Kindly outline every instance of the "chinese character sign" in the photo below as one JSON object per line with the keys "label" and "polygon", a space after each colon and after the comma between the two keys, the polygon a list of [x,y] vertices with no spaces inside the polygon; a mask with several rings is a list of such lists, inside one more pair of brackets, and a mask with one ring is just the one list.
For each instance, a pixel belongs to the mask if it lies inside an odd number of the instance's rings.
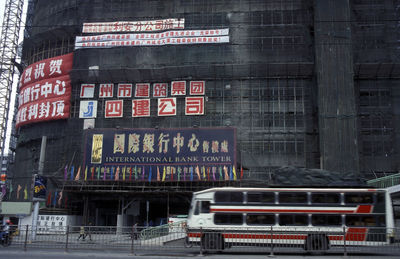
{"label": "chinese character sign", "polygon": [[141,180],[145,179],[151,181],[157,179],[161,180],[164,173],[166,179],[172,180],[180,174],[180,179],[193,180],[233,180],[233,173],[236,173],[235,167],[236,163],[236,130],[232,128],[201,128],[195,129],[184,128],[180,129],[90,129],[86,131],[85,144],[85,167],[98,173],[98,177],[104,180],[127,179],[129,175],[134,179]]}
{"label": "chinese character sign", "polygon": [[67,225],[71,225],[71,217],[73,216],[63,215],[38,215],[37,222],[37,233],[40,234],[52,234],[56,235],[65,234],[66,232],[66,227]]}
{"label": "chinese character sign", "polygon": [[20,83],[20,87],[22,88],[28,84],[31,84],[38,81],[45,79],[57,77],[69,74],[72,68],[73,58],[73,54],[71,53],[65,55],[43,60],[35,63],[27,67],[23,72],[21,76]]}
{"label": "chinese character sign", "polygon": [[[21,76],[20,83],[20,92],[18,97],[19,105],[16,120],[16,127],[31,123],[59,119],[64,119],[69,117],[70,108],[71,82],[69,72],[72,68],[72,62],[73,54],[68,54],[37,62],[27,67]],[[83,86],[81,96],[86,97],[85,88]]]}
{"label": "chinese character sign", "polygon": [[102,48],[125,47],[155,46],[176,45],[210,44],[230,43],[229,34],[229,28],[224,28],[222,29],[195,30],[169,31],[154,33],[117,34],[104,34],[92,36],[77,36],[75,42],[75,49],[88,48]]}
{"label": "chinese character sign", "polygon": [[174,18],[159,20],[143,21],[126,21],[108,22],[88,23],[84,23],[82,33],[93,33],[116,32],[146,32],[167,30],[176,29],[184,29],[184,25],[185,21],[184,18],[179,19]]}

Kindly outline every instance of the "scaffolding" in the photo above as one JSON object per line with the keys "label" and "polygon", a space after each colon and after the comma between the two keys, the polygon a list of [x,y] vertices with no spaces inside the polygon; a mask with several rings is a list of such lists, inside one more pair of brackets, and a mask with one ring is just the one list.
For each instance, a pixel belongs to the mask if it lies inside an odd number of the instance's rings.
{"label": "scaffolding", "polygon": [[4,156],[8,151],[6,145],[7,135],[9,128],[8,129],[9,120],[10,112],[11,96],[14,84],[15,64],[17,56],[17,49],[22,16],[23,0],[7,0],[5,5],[0,42],[0,141],[1,157],[0,161],[3,161]]}
{"label": "scaffolding", "polygon": [[[35,173],[41,135],[49,136],[45,174],[62,181],[63,169],[66,164],[80,164],[84,150],[80,142],[83,132],[82,121],[79,117],[80,83],[142,83],[169,82],[175,80],[206,80],[206,112],[204,116],[185,116],[182,111],[174,117],[162,118],[154,115],[136,120],[127,116],[120,119],[104,119],[105,99],[98,99],[96,128],[150,128],[237,127],[238,162],[245,170],[245,179],[252,179],[264,184],[270,184],[270,175],[277,167],[290,166],[336,170],[343,173],[358,172],[370,179],[370,173],[392,174],[399,169],[400,125],[399,91],[397,87],[400,73],[398,42],[398,1],[360,0],[322,0],[318,1],[296,0],[245,0],[185,1],[173,0],[135,1],[131,0],[61,1],[42,0],[32,2],[32,26],[24,43],[24,61],[28,64],[74,51],[74,37],[81,34],[82,22],[97,22],[153,20],[172,16],[185,19],[186,29],[229,28],[230,44],[131,48],[121,48],[78,50],[74,52],[74,66],[71,75],[73,82],[69,120],[28,125],[21,127],[19,145],[18,172]],[[66,183],[65,188],[93,191],[97,183]],[[128,191],[132,183],[116,183],[122,191]],[[88,70],[90,66],[99,66],[98,74]],[[113,184],[107,184],[106,190],[112,190]],[[124,111],[132,109],[127,102]],[[153,102],[151,109],[156,110]]]}

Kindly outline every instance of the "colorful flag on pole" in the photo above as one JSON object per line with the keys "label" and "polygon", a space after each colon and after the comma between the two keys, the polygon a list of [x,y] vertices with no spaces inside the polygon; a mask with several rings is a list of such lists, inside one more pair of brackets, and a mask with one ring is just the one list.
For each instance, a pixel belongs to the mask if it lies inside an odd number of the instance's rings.
{"label": "colorful flag on pole", "polygon": [[243,168],[241,164],[241,166],[240,179],[243,179]]}
{"label": "colorful flag on pole", "polygon": [[190,170],[190,181],[193,181],[193,167],[191,166],[189,170]]}
{"label": "colorful flag on pole", "polygon": [[174,172],[175,168],[174,167],[170,167],[170,180],[173,181],[174,177]]}
{"label": "colorful flag on pole", "polygon": [[229,173],[230,179],[231,180],[233,180],[233,172],[232,167],[233,166],[229,167],[230,171]]}
{"label": "colorful flag on pole", "polygon": [[210,181],[210,167],[207,167],[207,180]]}
{"label": "colorful flag on pole", "polygon": [[149,176],[148,178],[149,182],[151,182],[152,174],[152,168],[150,165]]}
{"label": "colorful flag on pole", "polygon": [[160,173],[158,165],[157,168],[157,181],[160,181]]}
{"label": "colorful flag on pole", "polygon": [[114,180],[118,181],[119,179],[120,169],[119,165],[116,170],[115,176]]}
{"label": "colorful flag on pole", "polygon": [[63,195],[63,191],[60,191],[58,201],[58,205],[61,206],[62,199]]}
{"label": "colorful flag on pole", "polygon": [[216,171],[216,167],[212,167],[213,180],[216,181],[216,175],[215,177]]}
{"label": "colorful flag on pole", "polygon": [[94,180],[94,177],[95,167],[92,167],[90,168],[91,172],[91,180]]}
{"label": "colorful flag on pole", "polygon": [[132,179],[132,167],[129,167],[129,181],[133,180]]}
{"label": "colorful flag on pole", "polygon": [[186,181],[187,167],[184,167],[184,181]]}
{"label": "colorful flag on pole", "polygon": [[103,180],[106,180],[106,170],[103,166],[101,169],[101,170],[103,174]]}
{"label": "colorful flag on pole", "polygon": [[222,180],[223,179],[222,168],[223,167],[219,167],[219,176],[220,176],[219,180]]}
{"label": "colorful flag on pole", "polygon": [[57,203],[58,192],[56,191],[55,190],[54,197],[52,202],[52,206],[55,207]]}
{"label": "colorful flag on pole", "polygon": [[28,194],[27,187],[25,184],[24,193],[24,200],[27,200],[28,198]]}
{"label": "colorful flag on pole", "polygon": [[146,180],[145,179],[145,168],[146,167],[142,166],[142,181]]}
{"label": "colorful flag on pole", "polygon": [[233,179],[236,180],[237,180],[237,176],[235,167],[234,165],[232,171],[233,169]]}
{"label": "colorful flag on pole", "polygon": [[57,191],[54,192],[54,197],[52,203],[53,207],[55,207],[57,203],[57,199],[58,195]]}
{"label": "colorful flag on pole", "polygon": [[75,181],[79,180],[80,179],[80,175],[81,167],[80,165],[77,172],[77,175],[75,177]]}
{"label": "colorful flag on pole", "polygon": [[206,180],[206,170],[204,166],[202,166],[203,179]]}
{"label": "colorful flag on pole", "polygon": [[84,175],[84,181],[88,180],[87,179],[88,168],[86,165]]}
{"label": "colorful flag on pole", "polygon": [[226,166],[223,167],[225,175],[225,180],[229,180],[228,169]]}
{"label": "colorful flag on pole", "polygon": [[114,176],[114,167],[111,167],[110,178],[110,180],[113,180]]}
{"label": "colorful flag on pole", "polygon": [[66,182],[67,178],[68,166],[68,163],[65,167],[64,172],[64,179]]}
{"label": "colorful flag on pole", "polygon": [[70,180],[72,181],[74,178],[74,167],[72,164],[70,172]]}
{"label": "colorful flag on pole", "polygon": [[51,193],[50,191],[47,197],[46,204],[46,206],[50,206],[51,204]]}
{"label": "colorful flag on pole", "polygon": [[200,167],[196,166],[195,171],[198,177],[198,180],[201,181],[201,177],[199,168]]}
{"label": "colorful flag on pole", "polygon": [[125,165],[122,169],[122,178],[124,182],[126,178],[126,177],[125,173],[126,175],[126,167]]}
{"label": "colorful flag on pole", "polygon": [[164,182],[166,177],[166,169],[164,165],[163,167],[163,171],[162,182]]}

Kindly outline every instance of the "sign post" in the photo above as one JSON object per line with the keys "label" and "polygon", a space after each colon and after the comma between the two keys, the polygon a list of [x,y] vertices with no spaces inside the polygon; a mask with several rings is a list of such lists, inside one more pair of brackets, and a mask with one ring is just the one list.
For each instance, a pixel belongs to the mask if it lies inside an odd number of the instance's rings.
{"label": "sign post", "polygon": [[46,197],[47,185],[47,178],[46,178],[42,176],[43,172],[45,156],[45,153],[47,138],[46,136],[43,136],[42,139],[40,155],[38,171],[38,175],[34,175],[34,189],[32,201],[34,202],[34,209],[32,215],[32,241],[35,240],[37,228],[37,220],[39,212],[39,203],[40,201],[44,201]]}

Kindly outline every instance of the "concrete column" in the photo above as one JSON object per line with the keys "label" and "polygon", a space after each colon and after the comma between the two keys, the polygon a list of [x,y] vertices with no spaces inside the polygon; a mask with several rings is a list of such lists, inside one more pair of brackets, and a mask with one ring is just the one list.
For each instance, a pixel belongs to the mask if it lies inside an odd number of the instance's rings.
{"label": "concrete column", "polygon": [[315,64],[317,77],[318,99],[319,138],[321,161],[321,168],[328,170],[346,173],[359,173],[358,126],[357,120],[356,99],[353,74],[353,59],[350,9],[349,0],[315,0],[314,5],[315,12],[314,17],[315,39]]}
{"label": "concrete column", "polygon": [[116,234],[119,235],[123,234],[122,233],[123,228],[124,224],[124,215],[122,214],[118,214],[117,217],[117,230]]}

